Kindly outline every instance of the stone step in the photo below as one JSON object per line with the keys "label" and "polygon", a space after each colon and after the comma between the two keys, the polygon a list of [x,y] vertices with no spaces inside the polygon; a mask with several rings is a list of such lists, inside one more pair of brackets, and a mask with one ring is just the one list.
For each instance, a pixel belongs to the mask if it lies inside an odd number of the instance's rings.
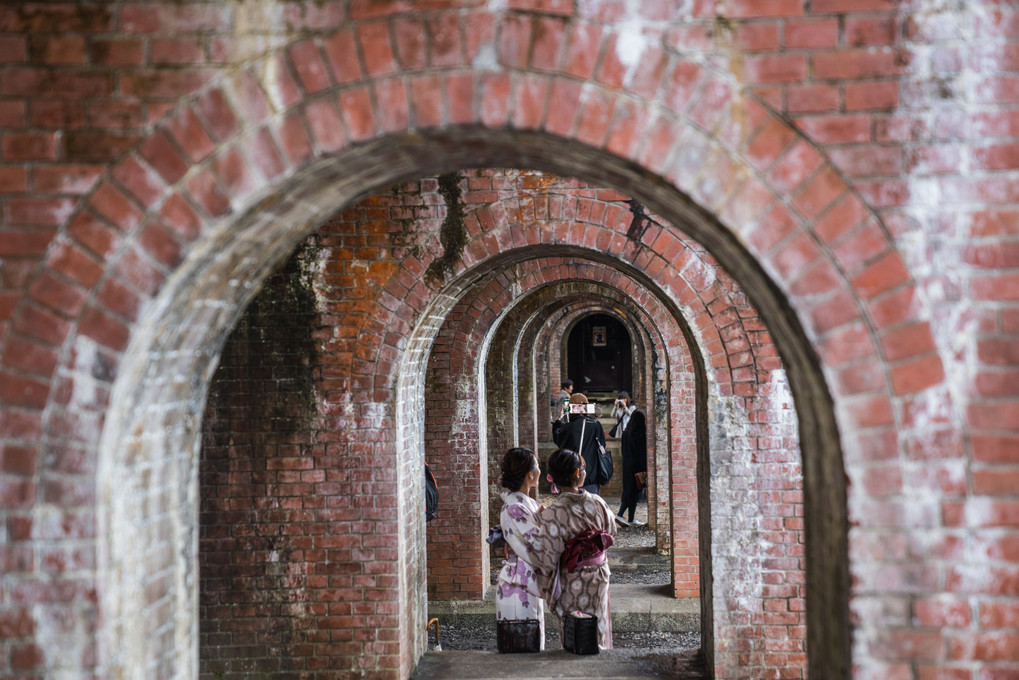
{"label": "stone step", "polygon": [[[700,630],[700,606],[698,598],[674,598],[669,595],[671,585],[610,584],[610,602],[613,630],[619,632],[688,632]],[[495,590],[493,585],[487,592],[484,600],[458,601],[430,601],[428,605],[428,618],[439,618],[440,626],[474,626],[495,625]],[[546,626],[555,626],[554,614],[546,612]]]}
{"label": "stone step", "polygon": [[614,649],[587,656],[578,656],[560,649],[533,654],[520,654],[506,655],[480,651],[429,652],[423,656],[410,680],[447,680],[451,678],[466,680],[544,680],[563,679],[642,680],[646,678],[668,678],[672,680],[700,680],[705,677],[702,664],[694,650],[680,654],[663,654],[641,649]]}

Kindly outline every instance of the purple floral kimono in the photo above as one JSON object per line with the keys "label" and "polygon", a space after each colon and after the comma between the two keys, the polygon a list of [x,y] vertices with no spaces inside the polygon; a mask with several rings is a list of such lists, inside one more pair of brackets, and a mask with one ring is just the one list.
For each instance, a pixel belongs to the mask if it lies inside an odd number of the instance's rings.
{"label": "purple floral kimono", "polygon": [[540,622],[541,634],[541,649],[545,649],[544,612],[544,603],[541,598],[536,574],[533,566],[535,549],[540,549],[542,543],[538,515],[542,505],[523,493],[506,491],[501,494],[504,503],[500,517],[500,526],[510,552],[499,573],[496,594],[496,620],[519,620],[536,619]]}

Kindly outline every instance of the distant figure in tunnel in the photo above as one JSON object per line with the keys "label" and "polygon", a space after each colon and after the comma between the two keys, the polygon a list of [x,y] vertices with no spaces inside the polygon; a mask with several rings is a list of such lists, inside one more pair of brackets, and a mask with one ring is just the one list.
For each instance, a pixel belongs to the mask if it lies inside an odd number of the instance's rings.
{"label": "distant figure in tunnel", "polygon": [[621,429],[622,487],[621,503],[616,519],[621,524],[642,526],[643,523],[635,521],[634,516],[640,492],[636,477],[638,473],[644,474],[646,480],[647,462],[646,421],[645,412],[630,405],[629,413],[621,419],[619,425]]}
{"label": "distant figure in tunnel", "polygon": [[538,457],[528,448],[510,448],[502,460],[500,484],[504,489],[501,495],[503,502],[500,518],[500,526],[507,548],[507,556],[499,573],[496,594],[496,621],[537,621],[540,629],[540,650],[545,647],[544,606],[537,580],[534,550],[542,548],[538,514],[542,506],[528,494],[537,486],[540,473]]}
{"label": "distant figure in tunnel", "polygon": [[605,446],[605,433],[599,421],[593,417],[594,405],[589,403],[585,395],[581,393],[573,393],[569,399],[570,421],[568,425],[562,428],[555,440],[556,446],[579,452],[586,463],[588,484],[583,489],[594,494],[600,494],[600,485],[607,484],[611,478],[612,470],[602,470],[599,453]]}
{"label": "distant figure in tunnel", "polygon": [[576,610],[598,617],[598,645],[600,649],[612,649],[612,630],[609,606],[609,585],[610,571],[605,552],[614,542],[615,522],[610,509],[600,496],[586,492],[583,488],[586,474],[584,459],[577,452],[567,449],[558,449],[548,459],[548,474],[561,492],[554,503],[541,512],[546,548],[537,555],[542,587],[550,604],[559,618],[560,640],[563,640],[563,616]]}
{"label": "distant figure in tunnel", "polygon": [[614,438],[620,437],[625,430],[630,416],[636,407],[631,401],[628,392],[620,390],[613,405],[611,413],[611,417],[617,421],[610,431],[610,436]]}
{"label": "distant figure in tunnel", "polygon": [[561,382],[561,390],[553,405],[552,416],[552,432],[553,440],[556,440],[561,430],[569,421],[569,414],[568,407],[570,398],[573,392],[574,386],[573,380],[566,379]]}

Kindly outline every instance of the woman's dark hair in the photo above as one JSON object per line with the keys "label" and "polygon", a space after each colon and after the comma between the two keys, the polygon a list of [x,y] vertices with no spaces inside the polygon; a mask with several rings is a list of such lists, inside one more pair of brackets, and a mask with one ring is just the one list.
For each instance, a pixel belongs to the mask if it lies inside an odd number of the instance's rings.
{"label": "woman's dark hair", "polygon": [[507,450],[501,464],[501,475],[500,482],[501,486],[513,491],[519,490],[522,485],[527,474],[538,466],[537,458],[533,451],[527,448],[515,447]]}
{"label": "woman's dark hair", "polygon": [[574,472],[582,467],[582,458],[579,453],[569,449],[562,448],[554,452],[550,457],[548,461],[548,469],[557,487],[572,487],[576,482]]}

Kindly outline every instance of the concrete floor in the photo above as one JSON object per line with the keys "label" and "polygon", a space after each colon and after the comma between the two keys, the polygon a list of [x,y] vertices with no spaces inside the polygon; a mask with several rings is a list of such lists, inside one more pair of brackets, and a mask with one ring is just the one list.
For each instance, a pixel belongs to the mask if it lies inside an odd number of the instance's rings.
{"label": "concrete floor", "polygon": [[611,650],[588,656],[578,656],[560,649],[533,654],[519,654],[507,655],[488,652],[467,651],[451,652],[429,652],[422,659],[411,680],[447,680],[455,678],[466,680],[490,680],[509,679],[516,680],[591,679],[638,680],[652,678],[668,678],[672,680],[705,680],[703,666],[693,654],[682,656],[648,653],[643,650]]}

